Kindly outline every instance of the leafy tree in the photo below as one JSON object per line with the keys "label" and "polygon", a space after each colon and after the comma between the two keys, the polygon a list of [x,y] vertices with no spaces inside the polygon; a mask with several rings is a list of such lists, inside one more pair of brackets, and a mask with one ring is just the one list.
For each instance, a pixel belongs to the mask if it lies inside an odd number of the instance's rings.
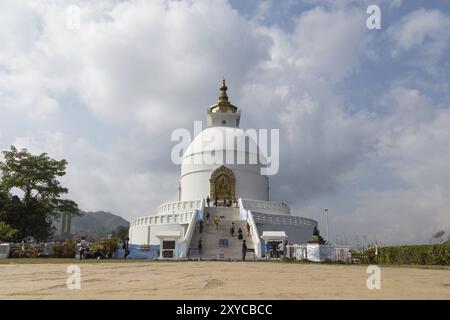
{"label": "leafy tree", "polygon": [[17,233],[17,230],[13,228],[4,222],[2,221],[0,221],[0,242],[3,241],[11,241],[16,233]]}
{"label": "leafy tree", "polygon": [[[45,240],[53,234],[52,222],[59,219],[62,212],[66,212],[76,215],[80,214],[77,205],[73,200],[60,198],[69,191],[63,187],[57,179],[65,175],[67,161],[63,159],[58,161],[50,158],[47,154],[33,155],[25,149],[19,150],[12,145],[10,151],[3,151],[4,161],[0,163],[1,176],[0,183],[0,219],[17,229],[16,239],[21,240],[28,237],[32,237],[37,240]],[[17,194],[12,196],[12,192]]]}
{"label": "leafy tree", "polygon": [[9,197],[8,193],[4,192],[0,187],[0,220],[1,218],[3,213],[9,201]]}
{"label": "leafy tree", "polygon": [[122,226],[118,226],[112,233],[112,235],[113,237],[118,239],[123,240],[128,237],[129,233],[129,227]]}

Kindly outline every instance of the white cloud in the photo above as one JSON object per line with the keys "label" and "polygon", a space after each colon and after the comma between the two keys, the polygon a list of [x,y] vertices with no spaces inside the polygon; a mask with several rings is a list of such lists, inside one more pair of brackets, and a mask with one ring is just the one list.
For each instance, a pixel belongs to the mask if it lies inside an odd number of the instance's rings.
{"label": "white cloud", "polygon": [[353,230],[360,230],[360,235],[365,234],[372,241],[376,240],[380,241],[384,244],[397,243],[427,243],[433,234],[440,230],[448,231],[450,227],[449,211],[450,199],[448,189],[443,189],[439,187],[433,188],[407,189],[385,190],[387,191],[374,190],[370,190],[358,195],[358,203],[352,214],[334,219],[339,221],[340,227],[347,225],[352,226]]}
{"label": "white cloud", "polygon": [[387,95],[393,113],[386,117],[380,127],[382,131],[378,148],[380,158],[403,180],[416,187],[430,187],[439,186],[450,190],[450,173],[444,169],[447,163],[450,163],[450,154],[448,146],[450,139],[450,128],[448,124],[450,120],[450,108],[438,108],[432,105],[431,100],[416,90],[401,88],[394,88]]}
{"label": "white cloud", "polygon": [[450,38],[450,17],[438,10],[428,10],[420,8],[403,17],[400,21],[390,26],[387,31],[387,35],[391,40],[393,44],[391,51],[394,57],[401,56],[406,52],[413,53],[416,58],[413,62],[429,72],[435,72],[436,64],[442,59],[443,55],[448,49]]}

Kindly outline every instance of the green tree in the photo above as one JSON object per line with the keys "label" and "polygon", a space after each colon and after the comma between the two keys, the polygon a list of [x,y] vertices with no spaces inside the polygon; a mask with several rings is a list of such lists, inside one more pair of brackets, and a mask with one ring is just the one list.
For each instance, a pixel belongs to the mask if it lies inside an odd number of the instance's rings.
{"label": "green tree", "polygon": [[5,241],[11,241],[14,237],[15,235],[18,231],[2,221],[0,221],[0,242]]}
{"label": "green tree", "polygon": [[118,226],[112,233],[112,235],[113,237],[118,239],[123,240],[128,237],[129,233],[129,227],[122,226]]}
{"label": "green tree", "polygon": [[[4,161],[0,162],[1,177],[0,182],[0,189],[3,195],[0,199],[0,219],[18,230],[15,239],[20,240],[29,237],[39,240],[46,240],[53,234],[52,223],[59,218],[62,212],[66,212],[76,215],[80,214],[77,204],[73,201],[61,197],[69,191],[62,186],[58,179],[66,174],[67,161],[63,159],[58,161],[50,158],[47,154],[33,155],[25,149],[19,150],[12,145],[10,151],[3,151]],[[4,194],[8,195],[4,201]],[[12,197],[12,193],[17,194]]]}

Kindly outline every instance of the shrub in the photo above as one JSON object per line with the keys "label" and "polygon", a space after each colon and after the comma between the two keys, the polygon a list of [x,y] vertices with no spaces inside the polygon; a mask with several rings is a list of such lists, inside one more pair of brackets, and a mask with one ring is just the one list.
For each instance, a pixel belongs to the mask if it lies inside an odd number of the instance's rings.
{"label": "shrub", "polygon": [[76,241],[72,239],[68,239],[63,242],[55,242],[53,245],[53,255],[51,255],[55,258],[74,258],[76,254]]}
{"label": "shrub", "polygon": [[450,265],[450,241],[442,244],[422,245],[399,246],[383,247],[378,249],[378,255],[376,258],[376,262],[380,264],[391,264],[395,265],[406,264],[429,265]]}
{"label": "shrub", "polygon": [[114,238],[106,238],[99,241],[92,243],[89,247],[89,253],[95,257],[107,257],[113,254],[119,247],[119,241]]}

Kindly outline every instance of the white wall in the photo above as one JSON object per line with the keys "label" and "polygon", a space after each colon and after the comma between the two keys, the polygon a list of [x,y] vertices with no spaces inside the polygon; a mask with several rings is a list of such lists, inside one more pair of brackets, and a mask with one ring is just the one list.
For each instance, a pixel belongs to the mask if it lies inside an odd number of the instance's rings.
{"label": "white wall", "polygon": [[179,224],[160,224],[162,225],[144,226],[140,226],[130,227],[129,235],[131,244],[137,244],[141,245],[144,244],[159,245],[160,243],[159,239],[155,236],[158,232],[163,231],[180,231],[181,236],[184,237],[185,227]]}

